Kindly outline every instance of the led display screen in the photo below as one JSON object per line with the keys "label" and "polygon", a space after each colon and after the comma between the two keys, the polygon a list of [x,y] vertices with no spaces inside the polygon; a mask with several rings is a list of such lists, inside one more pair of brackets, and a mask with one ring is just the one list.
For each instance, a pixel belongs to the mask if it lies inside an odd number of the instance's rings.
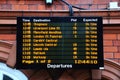
{"label": "led display screen", "polygon": [[17,57],[16,68],[23,69],[27,69],[32,68],[36,69],[37,68],[41,69],[45,69],[54,68],[52,69],[59,68],[84,68],[89,68],[98,69],[103,68],[103,34],[102,17],[18,17],[17,20]]}

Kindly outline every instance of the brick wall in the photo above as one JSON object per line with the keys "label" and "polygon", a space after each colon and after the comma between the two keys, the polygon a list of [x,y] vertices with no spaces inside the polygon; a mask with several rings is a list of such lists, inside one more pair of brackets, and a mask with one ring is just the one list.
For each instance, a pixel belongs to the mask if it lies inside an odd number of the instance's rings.
{"label": "brick wall", "polygon": [[116,61],[120,63],[120,34],[104,34],[104,58],[106,58]]}
{"label": "brick wall", "polygon": [[[46,6],[44,1],[46,0],[1,0],[0,3],[0,10],[67,10],[68,8],[67,6],[63,4],[60,0],[54,0],[54,2],[52,6]],[[66,0],[68,3],[69,1],[69,3],[82,8],[89,9],[87,10],[95,9],[95,10],[107,8],[110,1],[116,1],[120,3],[120,0],[83,0],[85,1],[81,0]],[[120,7],[120,4],[119,5]]]}

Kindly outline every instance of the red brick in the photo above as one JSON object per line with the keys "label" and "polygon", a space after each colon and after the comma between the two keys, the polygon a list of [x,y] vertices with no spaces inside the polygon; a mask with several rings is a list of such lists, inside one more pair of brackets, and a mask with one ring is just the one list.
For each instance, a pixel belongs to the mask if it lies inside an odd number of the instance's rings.
{"label": "red brick", "polygon": [[18,0],[18,4],[25,4],[25,0]]}
{"label": "red brick", "polygon": [[119,2],[120,0],[111,0],[111,2]]}
{"label": "red brick", "polygon": [[0,40],[16,40],[16,35],[14,34],[0,34]]}
{"label": "red brick", "polygon": [[60,5],[65,4],[61,1],[59,0],[54,0],[53,4],[58,5]]}
{"label": "red brick", "polygon": [[[74,12],[75,11],[77,10],[77,11],[81,9],[73,8]],[[75,6],[80,8],[80,5],[75,5]]]}
{"label": "red brick", "polygon": [[42,1],[38,0],[25,0],[25,4],[45,4],[45,0],[40,0]]}
{"label": "red brick", "polygon": [[68,6],[67,5],[63,5],[64,9],[65,10],[69,10]]}
{"label": "red brick", "polygon": [[74,4],[72,5],[79,4],[92,4],[92,0],[83,0],[85,1],[81,0],[64,0],[70,4]]}
{"label": "red brick", "polygon": [[104,47],[104,52],[111,52],[109,53],[114,52],[118,52],[118,48],[113,46],[109,47]]}
{"label": "red brick", "polygon": [[0,4],[0,9],[2,9],[2,6]]}
{"label": "red brick", "polygon": [[119,58],[120,60],[120,53],[114,53],[114,58]]}
{"label": "red brick", "polygon": [[29,78],[36,73],[36,70],[28,69],[21,69],[22,72]]}
{"label": "red brick", "polygon": [[12,10],[28,10],[28,5],[12,5]]}
{"label": "red brick", "polygon": [[89,9],[89,5],[80,5],[80,8],[87,9]]}
{"label": "red brick", "polygon": [[98,9],[102,10],[103,8],[103,10],[107,8],[109,6],[107,5],[98,5]]}
{"label": "red brick", "polygon": [[70,4],[74,4],[72,5],[79,4],[86,4],[92,0],[84,0],[86,1],[78,0],[67,0],[65,1],[69,3]]}
{"label": "red brick", "polygon": [[119,59],[118,58],[114,58],[114,56],[113,54],[113,58],[108,58],[111,60],[118,63],[119,61]]}
{"label": "red brick", "polygon": [[38,5],[38,10],[46,10],[46,6],[44,5]]}
{"label": "red brick", "polygon": [[[49,80],[50,79],[50,75],[49,77],[47,70],[38,70],[40,71],[36,71],[33,75],[32,73],[32,77],[29,78],[29,80]],[[42,76],[39,76],[40,75]]]}
{"label": "red brick", "polygon": [[117,37],[118,40],[120,40],[120,34],[118,34]]}
{"label": "red brick", "polygon": [[[81,0],[77,0],[79,1],[74,0],[73,1],[77,2],[75,3],[78,4],[92,4],[92,0],[83,0],[85,1]],[[72,0],[70,0],[68,0],[70,1]]]}
{"label": "red brick", "polygon": [[104,58],[113,58],[113,53],[104,53]]}
{"label": "red brick", "polygon": [[54,6],[50,6],[46,5],[46,10],[55,10],[55,6],[53,5]]}
{"label": "red brick", "polygon": [[113,44],[112,40],[104,40],[103,43],[104,46],[112,46]]}
{"label": "red brick", "polygon": [[58,80],[73,80],[71,76],[66,72],[64,72]]}
{"label": "red brick", "polygon": [[7,59],[8,57],[8,55],[9,54],[5,53],[0,52],[0,58],[4,58]]}
{"label": "red brick", "polygon": [[19,10],[19,5],[12,5],[12,10]]}
{"label": "red brick", "polygon": [[119,62],[119,60],[115,58],[111,59],[116,62]]}
{"label": "red brick", "polygon": [[4,10],[11,10],[12,9],[12,5],[7,4],[3,4],[2,6],[1,4],[1,9]]}
{"label": "red brick", "polygon": [[23,0],[8,0],[7,3],[10,4],[24,4],[26,2]]}
{"label": "red brick", "polygon": [[38,10],[38,6],[36,5],[29,5],[28,8],[30,10]]}
{"label": "red brick", "polygon": [[97,9],[97,5],[91,5],[90,8],[92,10],[96,10]]}
{"label": "red brick", "polygon": [[93,4],[108,4],[110,1],[111,0],[93,0]]}
{"label": "red brick", "polygon": [[7,0],[0,0],[0,4],[6,4],[7,2]]}
{"label": "red brick", "polygon": [[118,47],[118,52],[120,52],[120,47]]}
{"label": "red brick", "polygon": [[20,5],[20,10],[28,10],[28,5]]}
{"label": "red brick", "polygon": [[116,40],[114,41],[113,42],[114,46],[120,46],[120,40]]}
{"label": "red brick", "polygon": [[105,40],[116,40],[117,38],[117,34],[104,34],[103,37]]}
{"label": "red brick", "polygon": [[64,9],[63,5],[55,5],[55,10],[64,10]]}
{"label": "red brick", "polygon": [[120,59],[118,62],[120,63]]}

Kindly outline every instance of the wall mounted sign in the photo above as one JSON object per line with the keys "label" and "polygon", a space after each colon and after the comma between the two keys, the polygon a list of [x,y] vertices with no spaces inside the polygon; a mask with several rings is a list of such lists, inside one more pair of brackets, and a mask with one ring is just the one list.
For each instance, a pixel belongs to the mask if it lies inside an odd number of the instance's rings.
{"label": "wall mounted sign", "polygon": [[103,67],[103,34],[102,17],[18,17],[17,20],[17,59],[16,68],[38,68],[42,69],[57,68],[63,68],[61,69],[68,68],[91,68],[102,69]]}

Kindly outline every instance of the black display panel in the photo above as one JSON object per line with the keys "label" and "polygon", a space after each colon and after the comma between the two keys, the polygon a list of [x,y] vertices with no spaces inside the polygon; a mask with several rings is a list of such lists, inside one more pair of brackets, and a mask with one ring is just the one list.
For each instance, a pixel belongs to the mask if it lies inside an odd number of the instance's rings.
{"label": "black display panel", "polygon": [[31,69],[29,68],[36,69],[36,68],[43,69],[47,69],[51,68],[55,69],[60,68],[65,69],[78,68],[83,68],[90,69],[88,68],[97,69],[102,69],[104,64],[103,63],[103,34],[102,17],[18,17],[17,20],[17,55],[16,68],[21,69]]}

